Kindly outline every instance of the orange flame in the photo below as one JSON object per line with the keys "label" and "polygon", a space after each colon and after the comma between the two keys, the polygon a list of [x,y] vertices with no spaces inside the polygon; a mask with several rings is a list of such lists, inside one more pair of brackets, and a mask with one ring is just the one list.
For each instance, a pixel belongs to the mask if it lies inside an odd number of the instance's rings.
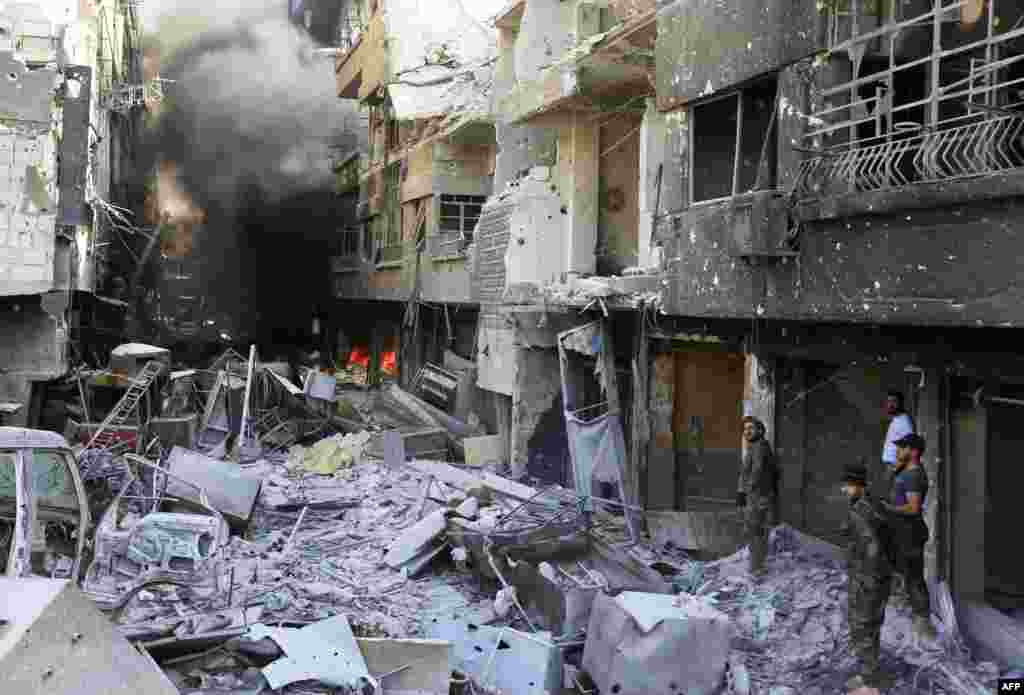
{"label": "orange flame", "polygon": [[[356,347],[351,352],[349,356],[349,365],[357,365],[367,369],[369,368],[370,356],[369,350],[365,347]],[[391,375],[397,373],[397,353],[394,351],[386,351],[381,353],[381,370],[385,373]]]}

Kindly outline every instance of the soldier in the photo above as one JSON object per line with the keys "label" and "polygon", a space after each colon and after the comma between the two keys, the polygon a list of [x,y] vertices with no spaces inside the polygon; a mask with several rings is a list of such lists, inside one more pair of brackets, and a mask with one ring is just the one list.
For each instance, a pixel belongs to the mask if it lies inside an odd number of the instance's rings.
{"label": "soldier", "polygon": [[769,512],[774,509],[777,496],[777,468],[771,445],[765,440],[765,425],[756,418],[748,416],[743,418],[743,435],[747,444],[742,457],[737,496],[737,507],[743,510],[745,538],[749,545],[751,574],[757,576],[762,573],[768,550]]}
{"label": "soldier", "polygon": [[882,504],[889,514],[889,524],[893,533],[893,562],[895,571],[902,577],[913,615],[913,626],[916,637],[924,643],[936,638],[936,633],[930,619],[930,600],[928,588],[924,576],[924,549],[929,536],[928,528],[923,519],[923,509],[929,486],[929,481],[921,460],[925,447],[925,441],[920,435],[910,433],[895,441],[897,449],[897,463],[891,482],[888,499]]}
{"label": "soldier", "polygon": [[843,489],[850,503],[848,526],[848,621],[850,632],[850,651],[862,666],[862,673],[846,684],[851,689],[867,686],[878,687],[881,680],[880,667],[881,630],[891,586],[892,568],[888,551],[888,530],[886,526],[887,513],[880,501],[867,493],[867,470],[863,464],[849,464],[844,467]]}

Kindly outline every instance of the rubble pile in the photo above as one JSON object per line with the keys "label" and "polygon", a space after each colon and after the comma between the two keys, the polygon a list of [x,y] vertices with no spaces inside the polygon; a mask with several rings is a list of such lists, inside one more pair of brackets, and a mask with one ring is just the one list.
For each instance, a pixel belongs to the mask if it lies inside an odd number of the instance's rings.
{"label": "rubble pile", "polygon": [[[824,557],[803,547],[791,527],[781,526],[773,529],[767,574],[761,582],[753,582],[747,570],[748,556],[746,549],[728,557],[700,564],[701,585],[696,592],[712,601],[716,607],[731,618],[736,630],[729,662],[729,689],[738,695],[767,692],[773,695],[822,695],[839,691],[849,678],[857,674],[857,665],[848,658],[848,629],[846,621],[847,577],[841,557]],[[883,666],[891,681],[885,692],[896,695],[926,692],[961,693],[991,692],[1000,671],[995,664],[973,661],[953,635],[944,634],[942,644],[916,645],[911,636],[911,612],[905,598],[894,597],[888,606],[882,636]]]}
{"label": "rubble pile", "polygon": [[[380,693],[407,694],[604,692],[628,695],[652,692],[821,695],[841,690],[859,667],[847,656],[846,579],[841,552],[783,525],[773,529],[767,574],[751,578],[746,549],[717,560],[701,559],[666,540],[635,539],[623,510],[593,504],[595,498],[556,486],[537,488],[503,477],[476,449],[488,445],[477,424],[466,423],[393,385],[378,390],[348,391],[327,373],[306,367],[302,388],[256,360],[254,349],[246,365],[237,353],[220,357],[205,373],[180,371],[164,388],[180,416],[198,426],[183,429],[126,425],[132,399],[161,372],[147,356],[145,364],[123,364],[125,395],[77,446],[82,471],[103,471],[90,480],[90,505],[102,505],[82,589],[127,638],[149,655],[181,693]],[[975,693],[992,686],[1000,671],[994,664],[974,662],[957,637],[955,619],[942,594],[936,598],[943,641],[924,645],[911,640],[911,615],[904,599],[891,601],[882,634],[889,693]],[[82,559],[60,556],[46,566],[65,577]],[[105,430],[133,426],[130,438],[104,436]]]}

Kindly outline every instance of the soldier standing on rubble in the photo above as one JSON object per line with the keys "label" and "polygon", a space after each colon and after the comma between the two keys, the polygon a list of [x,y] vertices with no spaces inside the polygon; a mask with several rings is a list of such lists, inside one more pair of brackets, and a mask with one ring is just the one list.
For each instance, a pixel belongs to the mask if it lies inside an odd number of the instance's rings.
{"label": "soldier standing on rubble", "polygon": [[758,418],[748,416],[743,418],[743,435],[747,444],[742,457],[736,504],[744,513],[744,535],[749,546],[751,575],[757,576],[763,572],[768,550],[769,514],[775,507],[777,495],[777,469],[774,454],[770,445],[765,438],[765,426]]}
{"label": "soldier standing on rubble", "polygon": [[863,670],[846,685],[852,690],[866,685],[877,687],[880,680],[880,654],[881,632],[891,587],[892,567],[888,550],[889,538],[886,523],[888,515],[882,502],[867,493],[867,468],[862,464],[849,464],[844,466],[843,491],[848,497],[850,506],[846,530],[848,534],[848,621],[850,633],[850,648],[852,655],[859,660]]}
{"label": "soldier standing on rubble", "polygon": [[923,518],[923,507],[930,484],[921,461],[925,448],[925,440],[919,435],[912,433],[904,436],[896,441],[897,461],[887,500],[883,503],[890,516],[889,522],[894,540],[894,569],[902,576],[913,614],[913,629],[919,640],[935,640],[936,634],[930,619],[930,600],[928,588],[924,576],[924,548],[930,535]]}

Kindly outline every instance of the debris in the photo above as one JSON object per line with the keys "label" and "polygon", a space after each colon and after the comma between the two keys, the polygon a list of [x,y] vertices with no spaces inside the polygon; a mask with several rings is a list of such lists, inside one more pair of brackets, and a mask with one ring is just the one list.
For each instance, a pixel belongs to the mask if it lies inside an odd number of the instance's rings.
{"label": "debris", "polygon": [[450,642],[454,645],[455,668],[468,676],[481,688],[519,695],[544,695],[549,692],[557,692],[561,686],[563,673],[563,662],[561,649],[551,641],[551,634],[547,632],[528,634],[507,627],[499,628],[456,620],[433,623],[429,631],[432,637]]}
{"label": "debris", "polygon": [[523,502],[533,502],[537,504],[553,504],[557,506],[558,502],[553,503],[543,496],[539,496],[537,490],[494,474],[483,472],[476,475],[444,463],[431,461],[414,461],[407,464],[413,469],[422,474],[431,475],[448,484],[461,489],[468,493],[475,489],[483,487],[504,496]]}
{"label": "debris", "polygon": [[449,695],[450,677],[453,666],[453,648],[450,642],[434,640],[362,638],[357,643],[370,671],[381,683],[384,695],[391,693],[419,693],[423,695]]}
{"label": "debris", "polygon": [[389,548],[384,560],[389,567],[397,569],[429,552],[435,551],[441,544],[439,539],[443,536],[446,528],[446,518],[444,510],[437,510],[404,532]]}
{"label": "debris", "polygon": [[311,371],[307,376],[304,385],[303,391],[305,395],[311,398],[328,402],[333,403],[337,400],[337,381],[335,377],[319,372],[315,372]]}
{"label": "debris", "polygon": [[[86,594],[102,608],[120,607],[144,584],[161,581],[216,589],[219,583],[222,551],[229,541],[229,527],[223,516],[209,505],[205,492],[199,489],[193,491],[205,513],[183,513],[158,511],[177,499],[168,495],[127,495],[133,485],[125,486],[104,514],[95,530],[94,559],[87,572],[83,584]],[[151,462],[134,455],[125,455],[134,465],[173,480],[177,477],[157,468]],[[176,478],[177,483],[193,487],[190,483]]]}
{"label": "debris", "polygon": [[368,693],[364,688],[372,685],[371,693],[380,692],[376,681],[370,674],[368,667],[345,616],[339,616],[298,629],[274,628],[261,624],[251,625],[246,636],[253,641],[268,638],[280,646],[285,656],[261,670],[271,688],[276,690],[292,683],[308,680],[315,680],[330,686],[354,688],[361,693]]}
{"label": "debris", "polygon": [[166,490],[167,494],[198,503],[198,492],[201,488],[208,496],[210,504],[222,514],[235,531],[244,532],[250,523],[263,480],[258,476],[239,466],[208,457],[198,452],[175,446],[172,450],[167,461],[167,470],[187,485],[170,478]]}
{"label": "debris", "polygon": [[151,660],[139,653],[71,582],[39,578],[12,579],[0,577],[0,613],[4,621],[0,635],[0,692],[21,694],[44,693],[48,695],[89,695],[96,693],[127,695],[143,692],[149,695],[177,695],[177,689]]}
{"label": "debris", "polygon": [[149,425],[152,436],[158,438],[163,446],[176,446],[191,449],[195,443],[197,432],[197,414],[193,414],[185,416],[160,418],[150,418]]}
{"label": "debris", "polygon": [[500,474],[505,468],[507,461],[504,440],[500,435],[491,436],[471,437],[464,440],[465,454],[465,464],[471,468],[483,469],[488,472]]}
{"label": "debris", "polygon": [[403,437],[398,432],[391,430],[383,433],[381,437],[384,451],[384,462],[390,468],[396,468],[406,461],[406,455]]}
{"label": "debris", "polygon": [[[677,691],[695,694],[709,694],[717,691],[725,673],[733,627],[728,617],[710,605],[707,600],[684,594],[675,597],[664,595],[627,592],[614,597],[601,594],[595,598],[582,664],[601,692],[613,692],[622,694]],[[688,658],[680,659],[679,654],[687,654]]]}
{"label": "debris", "polygon": [[343,468],[349,468],[361,458],[364,449],[372,436],[366,431],[358,434],[335,435],[321,440],[309,448],[293,447],[289,454],[289,462],[292,467],[300,467],[305,471],[319,475],[333,475]]}
{"label": "debris", "polygon": [[726,511],[680,512],[656,511],[648,512],[646,516],[649,528],[653,541],[660,546],[670,542],[675,546],[688,551],[701,551],[720,556],[731,555],[745,544],[742,531],[742,520],[739,513],[730,509]]}
{"label": "debris", "polygon": [[470,497],[456,507],[455,513],[460,516],[467,519],[473,520],[478,519],[480,503],[478,499],[474,497]]}

